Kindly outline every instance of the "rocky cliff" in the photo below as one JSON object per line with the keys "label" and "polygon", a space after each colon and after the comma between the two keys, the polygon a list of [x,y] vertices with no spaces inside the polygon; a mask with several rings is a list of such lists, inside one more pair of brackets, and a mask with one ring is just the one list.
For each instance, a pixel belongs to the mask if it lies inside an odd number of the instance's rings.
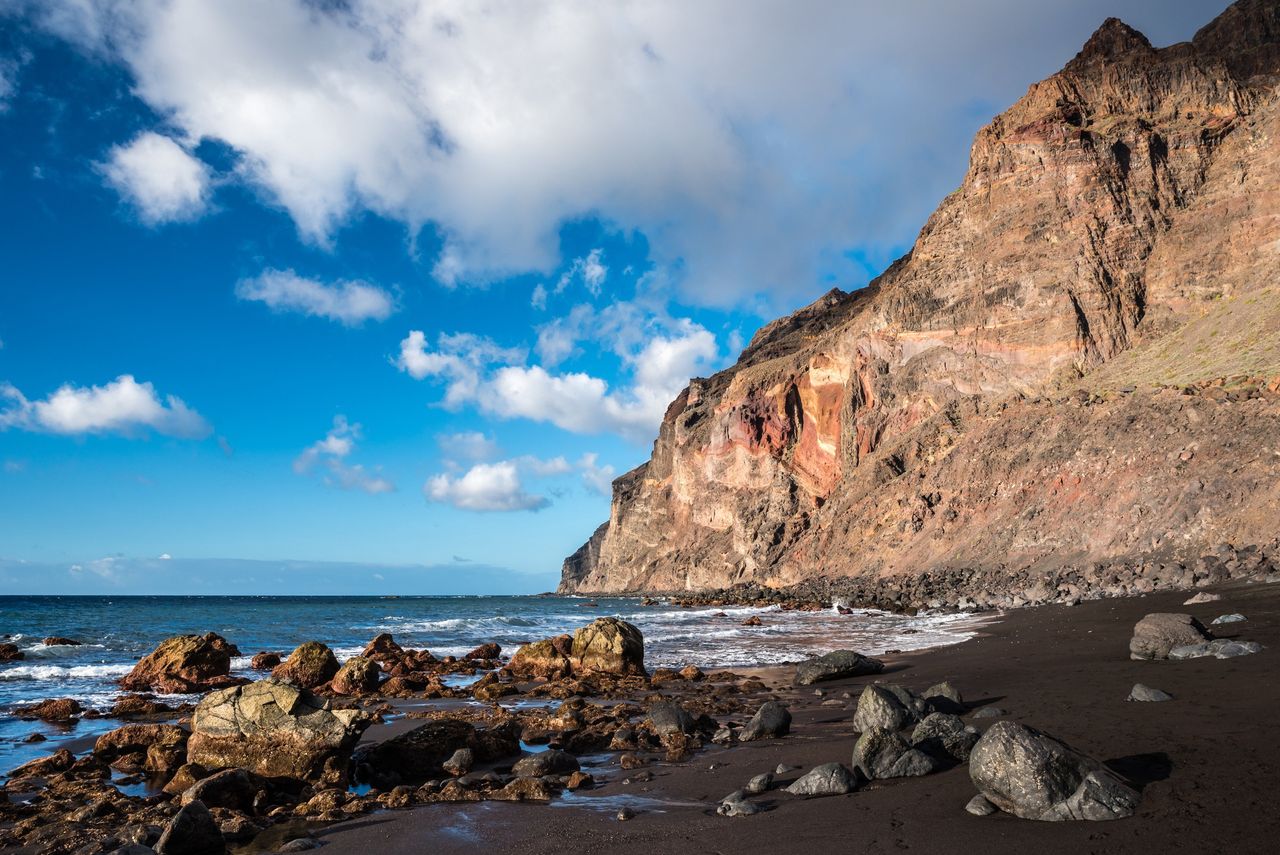
{"label": "rocky cliff", "polygon": [[562,592],[695,590],[751,582],[775,588],[821,578],[879,579],[965,568],[1021,574],[1114,560],[1192,558],[1220,544],[1266,544],[1280,534],[1280,19],[1280,0],[1241,0],[1185,43],[1158,49],[1120,20],[1108,19],[1061,71],[1039,84],[976,135],[965,179],[927,221],[911,251],[865,288],[848,294],[837,291],[759,331],[733,368],[691,383],[667,410],[651,460],[615,481],[610,520],[564,565]]}

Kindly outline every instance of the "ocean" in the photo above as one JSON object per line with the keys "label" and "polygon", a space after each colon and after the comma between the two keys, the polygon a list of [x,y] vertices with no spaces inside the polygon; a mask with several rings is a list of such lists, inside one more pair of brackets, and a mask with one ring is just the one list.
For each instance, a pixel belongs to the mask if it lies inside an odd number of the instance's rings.
{"label": "ocean", "polygon": [[[964,613],[906,616],[869,610],[808,612],[783,611],[775,607],[680,608],[667,605],[644,607],[634,598],[508,597],[500,596],[418,597],[134,597],[0,596],[0,639],[18,644],[26,659],[0,665],[0,773],[54,749],[58,743],[118,727],[111,719],[86,720],[67,726],[21,720],[21,707],[49,698],[71,696],[87,708],[106,709],[121,692],[115,682],[160,641],[172,635],[215,631],[237,645],[244,655],[233,662],[233,673],[257,677],[247,666],[256,651],[288,652],[303,642],[316,639],[329,645],[340,660],[358,654],[373,636],[389,631],[402,646],[429,649],[438,656],[463,654],[484,642],[497,641],[509,656],[521,643],[571,631],[599,616],[615,615],[636,625],[644,633],[648,668],[697,665],[705,669],[789,663],[844,647],[873,655],[889,650],[911,650],[963,641],[974,633],[974,616]],[[45,646],[40,639],[57,635],[83,642],[82,646]],[[35,731],[47,736],[47,742],[31,744],[22,741]],[[750,615],[760,615],[762,627],[741,626]]]}

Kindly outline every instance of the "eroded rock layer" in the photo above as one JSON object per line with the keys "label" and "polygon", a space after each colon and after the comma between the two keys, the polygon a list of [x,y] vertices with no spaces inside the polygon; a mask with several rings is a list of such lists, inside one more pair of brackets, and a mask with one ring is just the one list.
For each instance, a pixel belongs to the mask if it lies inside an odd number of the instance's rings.
{"label": "eroded rock layer", "polygon": [[1267,544],[1280,530],[1280,1],[1241,0],[1187,42],[1160,49],[1117,19],[1107,20],[1076,57],[976,134],[966,178],[926,223],[910,253],[861,291],[835,292],[761,329],[734,366],[710,378],[693,380],[667,411],[651,460],[615,481],[610,521],[565,563],[562,592],[695,590],[752,582],[776,588],[819,578],[886,577],[950,568],[1049,570],[1090,561],[1191,559],[1221,544]]}

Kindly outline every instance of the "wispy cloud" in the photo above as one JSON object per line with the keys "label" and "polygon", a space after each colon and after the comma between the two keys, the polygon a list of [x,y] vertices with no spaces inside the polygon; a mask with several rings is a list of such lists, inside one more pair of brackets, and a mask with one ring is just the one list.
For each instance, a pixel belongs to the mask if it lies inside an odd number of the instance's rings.
{"label": "wispy cloud", "polygon": [[325,436],[306,449],[294,460],[293,469],[298,475],[307,475],[318,468],[322,471],[324,483],[346,490],[358,490],[372,494],[394,492],[394,484],[377,471],[366,470],[363,465],[346,463],[347,459],[355,449],[356,443],[361,437],[361,425],[349,423],[344,415],[337,415],[334,419],[332,427]]}
{"label": "wispy cloud", "polygon": [[330,284],[299,276],[292,270],[267,270],[255,278],[242,280],[236,285],[236,294],[241,300],[260,302],[277,312],[295,312],[336,321],[347,326],[356,326],[370,320],[384,321],[395,311],[395,302],[390,293],[383,289],[362,281],[340,281]]}

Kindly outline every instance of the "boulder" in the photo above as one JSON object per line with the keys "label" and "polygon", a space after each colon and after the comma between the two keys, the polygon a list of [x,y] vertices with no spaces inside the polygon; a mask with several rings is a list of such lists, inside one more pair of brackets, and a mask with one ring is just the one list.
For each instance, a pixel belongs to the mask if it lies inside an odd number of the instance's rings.
{"label": "boulder", "polygon": [[1135,625],[1134,634],[1130,642],[1131,658],[1137,660],[1165,659],[1174,647],[1197,644],[1208,639],[1204,627],[1192,615],[1180,613],[1153,613],[1144,617]]}
{"label": "boulder", "polygon": [[305,689],[312,689],[328,682],[339,672],[339,665],[335,656],[328,646],[316,641],[309,641],[296,648],[283,663],[272,670],[272,677],[277,680],[288,682]]}
{"label": "boulder", "polygon": [[911,747],[896,731],[875,727],[862,730],[854,746],[852,758],[852,767],[871,780],[893,777],[890,772],[901,757],[909,751]]}
{"label": "boulder", "polygon": [[42,644],[46,646],[82,646],[82,642],[65,637],[59,636],[51,636],[43,638]]}
{"label": "boulder", "polygon": [[796,685],[809,685],[822,681],[881,673],[885,665],[880,660],[864,656],[852,650],[837,650],[798,665],[795,680]]}
{"label": "boulder", "polygon": [[567,635],[561,635],[553,638],[522,645],[507,665],[507,669],[514,674],[526,677],[556,678],[568,675],[572,669],[569,657],[573,644],[573,639]]}
{"label": "boulder", "polygon": [[954,714],[958,714],[964,711],[963,699],[959,690],[947,680],[928,688],[922,695],[924,701],[929,711]]}
{"label": "boulder", "polygon": [[857,775],[841,764],[833,762],[817,766],[788,786],[785,791],[793,795],[810,797],[838,795],[852,792],[860,785]]}
{"label": "boulder", "polygon": [[374,691],[378,688],[380,671],[378,664],[373,660],[358,656],[347,660],[332,678],[331,687],[335,693],[343,695],[358,695]]}
{"label": "boulder", "polygon": [[1224,659],[1256,653],[1261,651],[1264,647],[1256,642],[1244,642],[1220,639],[1194,644],[1183,645],[1172,648],[1168,653],[1168,660],[1181,660],[1208,657]]}
{"label": "boulder", "polygon": [[470,772],[474,765],[474,751],[470,748],[464,747],[456,750],[442,765],[442,770],[457,778]]}
{"label": "boulder", "polygon": [[223,770],[202,778],[180,794],[179,803],[185,805],[197,802],[211,808],[222,808],[252,814],[257,803],[267,795],[267,782],[263,777],[243,769],[236,768]]}
{"label": "boulder", "polygon": [[168,704],[155,700],[152,696],[136,694],[124,694],[117,698],[110,711],[110,716],[117,718],[173,712],[174,708]]}
{"label": "boulder", "polygon": [[273,669],[281,663],[283,659],[283,655],[277,652],[263,651],[253,655],[250,666],[253,670],[264,671],[269,671]]}
{"label": "boulder", "polygon": [[498,658],[501,654],[501,648],[499,644],[492,642],[480,645],[465,655],[463,659],[468,661],[479,660],[493,660]]}
{"label": "boulder", "polygon": [[513,775],[520,777],[530,777],[539,778],[546,775],[566,775],[579,770],[580,766],[577,758],[567,752],[556,749],[550,749],[545,751],[527,755],[519,760],[512,768]]}
{"label": "boulder", "polygon": [[479,754],[480,743],[475,727],[468,722],[458,719],[443,718],[427,722],[414,729],[362,750],[358,759],[360,764],[368,764],[378,782],[419,783],[444,776],[444,763],[460,749],[468,748]]}
{"label": "boulder", "polygon": [[958,716],[944,713],[932,713],[924,718],[913,730],[911,738],[911,745],[939,759],[963,763],[968,761],[973,747],[980,737],[976,729],[966,726]]}
{"label": "boulder", "polygon": [[915,713],[904,705],[896,694],[884,686],[874,684],[866,686],[859,697],[853,721],[854,730],[861,732],[878,728],[893,731],[899,731],[915,720]]}
{"label": "boulder", "polygon": [[218,824],[206,806],[198,801],[193,801],[180,809],[170,820],[154,847],[156,855],[223,855],[226,851],[226,845]]}
{"label": "boulder", "polygon": [[126,771],[142,770],[151,772],[170,773],[182,766],[185,760],[188,732],[182,728],[172,724],[129,724],[103,734],[94,742],[94,755],[104,762]]}
{"label": "boulder", "polygon": [[196,693],[229,686],[241,682],[229,676],[231,659],[240,652],[218,634],[210,632],[204,635],[186,635],[171,637],[161,642],[156,649],[139,661],[128,675],[120,679],[120,685],[127,690],[144,691],[154,690],[172,694]]}
{"label": "boulder", "polygon": [[1236,613],[1232,613],[1219,616],[1212,621],[1210,625],[1221,625],[1246,621],[1248,619],[1242,614]]}
{"label": "boulder", "polygon": [[738,735],[738,739],[743,742],[769,738],[777,738],[785,735],[789,732],[792,719],[790,712],[786,706],[776,701],[768,701],[763,703],[748,723]]}
{"label": "boulder", "polygon": [[522,802],[529,801],[550,801],[557,793],[540,777],[517,777],[489,796],[493,800]]}
{"label": "boulder", "polygon": [[1048,821],[1071,820],[1107,820],[1132,816],[1138,805],[1141,796],[1098,761],[1041,732],[1011,721],[1001,721],[993,725],[976,744],[970,758],[970,777],[983,796],[998,808],[1021,818]]}
{"label": "boulder", "polygon": [[84,711],[76,700],[69,698],[60,699],[49,699],[33,705],[20,708],[17,712],[22,718],[33,718],[51,722],[67,722]]}
{"label": "boulder", "polygon": [[305,690],[279,680],[268,679],[215,692],[202,699],[194,713],[186,758],[208,769],[243,768],[267,777],[289,777],[327,786],[345,785],[350,757],[361,733],[373,720],[358,710],[333,710],[329,703]]}
{"label": "boulder", "polygon": [[1126,700],[1130,701],[1145,702],[1160,702],[1172,700],[1172,695],[1160,690],[1139,683],[1134,685]]}
{"label": "boulder", "polygon": [[695,729],[696,721],[680,704],[672,701],[660,701],[652,704],[648,711],[648,720],[655,733],[660,736],[665,736],[677,733],[691,734]]}
{"label": "boulder", "polygon": [[34,776],[43,776],[65,771],[76,761],[74,756],[68,749],[59,749],[52,754],[29,761],[10,771],[9,776],[10,780]]}
{"label": "boulder", "polygon": [[773,782],[773,774],[767,772],[756,775],[749,779],[743,790],[746,794],[751,795],[761,794],[767,791]]}
{"label": "boulder", "polygon": [[4,662],[19,661],[25,659],[25,654],[16,644],[5,642],[0,644],[0,662]]}
{"label": "boulder", "polygon": [[574,633],[570,657],[575,670],[583,672],[601,672],[624,675],[646,675],[644,664],[644,641],[640,630],[633,625],[615,617],[605,617],[597,619]]}
{"label": "boulder", "polygon": [[390,633],[381,633],[368,644],[360,655],[364,658],[373,660],[384,666],[392,666],[404,658],[406,651],[396,642]]}
{"label": "boulder", "polygon": [[1200,592],[1187,599],[1182,605],[1193,605],[1209,603],[1218,601],[1222,599],[1220,594],[1205,592]]}
{"label": "boulder", "polygon": [[186,763],[178,768],[162,790],[171,795],[179,795],[191,787],[198,781],[207,776],[207,771],[198,764]]}

